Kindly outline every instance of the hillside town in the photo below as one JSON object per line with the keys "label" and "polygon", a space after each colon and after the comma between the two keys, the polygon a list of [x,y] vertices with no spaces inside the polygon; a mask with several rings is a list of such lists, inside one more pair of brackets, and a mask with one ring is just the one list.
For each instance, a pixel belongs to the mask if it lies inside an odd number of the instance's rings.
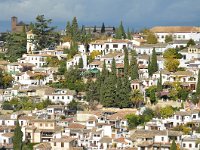
{"label": "hillside town", "polygon": [[116,150],[120,149],[131,150],[200,150],[200,144],[200,31],[200,27],[194,26],[158,26],[138,31],[125,30],[122,20],[117,27],[106,26],[103,22],[100,26],[80,26],[76,17],[66,23],[66,28],[62,31],[58,31],[44,15],[38,15],[34,23],[29,24],[19,21],[17,17],[11,17],[11,32],[0,32],[0,140],[0,149],[5,150],[101,150]]}

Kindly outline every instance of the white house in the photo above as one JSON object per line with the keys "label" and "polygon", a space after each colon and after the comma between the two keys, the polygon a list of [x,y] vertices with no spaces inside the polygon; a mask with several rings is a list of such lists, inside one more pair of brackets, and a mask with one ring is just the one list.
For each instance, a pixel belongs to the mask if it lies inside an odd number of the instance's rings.
{"label": "white house", "polygon": [[164,43],[165,41],[166,36],[170,36],[171,35],[174,40],[186,40],[193,39],[195,41],[200,41],[200,27],[190,26],[157,26],[150,29],[150,31],[151,31],[157,36],[158,42],[160,42]]}

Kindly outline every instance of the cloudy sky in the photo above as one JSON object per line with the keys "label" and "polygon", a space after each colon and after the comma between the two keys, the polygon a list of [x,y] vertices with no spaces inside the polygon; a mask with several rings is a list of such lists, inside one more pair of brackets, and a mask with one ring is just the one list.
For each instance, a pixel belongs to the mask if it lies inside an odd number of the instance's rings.
{"label": "cloudy sky", "polygon": [[78,19],[79,24],[90,25],[97,25],[101,26],[104,21],[105,25],[114,26],[118,25],[121,19],[123,22],[125,27],[129,27],[132,29],[140,29],[146,27],[151,27],[157,25],[192,25],[199,26],[200,22],[200,0],[0,0],[0,31],[10,30],[10,20],[11,16],[17,16],[21,20],[28,23],[35,20],[35,17],[39,14],[44,14],[46,18],[50,18],[53,19],[53,23],[60,29],[64,28],[66,21],[71,20],[75,15]]}

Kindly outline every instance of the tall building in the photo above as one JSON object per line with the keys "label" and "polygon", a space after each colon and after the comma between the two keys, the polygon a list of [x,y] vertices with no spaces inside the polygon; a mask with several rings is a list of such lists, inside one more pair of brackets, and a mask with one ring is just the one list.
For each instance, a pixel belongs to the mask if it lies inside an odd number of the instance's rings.
{"label": "tall building", "polygon": [[14,16],[12,17],[11,18],[11,31],[14,32],[23,32],[24,29],[26,33],[27,30],[28,32],[29,25],[24,23],[25,22],[20,21],[18,24],[18,18]]}

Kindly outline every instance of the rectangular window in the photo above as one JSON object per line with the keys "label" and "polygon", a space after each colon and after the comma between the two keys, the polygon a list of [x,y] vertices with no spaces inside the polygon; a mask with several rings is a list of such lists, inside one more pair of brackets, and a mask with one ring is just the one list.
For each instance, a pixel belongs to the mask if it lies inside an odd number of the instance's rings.
{"label": "rectangular window", "polygon": [[192,144],[189,144],[189,148],[193,147],[192,146]]}
{"label": "rectangular window", "polygon": [[161,137],[161,140],[164,141],[164,137]]}
{"label": "rectangular window", "polygon": [[56,142],[54,142],[54,146],[56,146]]}
{"label": "rectangular window", "polygon": [[61,142],[61,147],[64,147],[64,142]]}
{"label": "rectangular window", "polygon": [[113,48],[118,48],[118,44],[113,44]]}

